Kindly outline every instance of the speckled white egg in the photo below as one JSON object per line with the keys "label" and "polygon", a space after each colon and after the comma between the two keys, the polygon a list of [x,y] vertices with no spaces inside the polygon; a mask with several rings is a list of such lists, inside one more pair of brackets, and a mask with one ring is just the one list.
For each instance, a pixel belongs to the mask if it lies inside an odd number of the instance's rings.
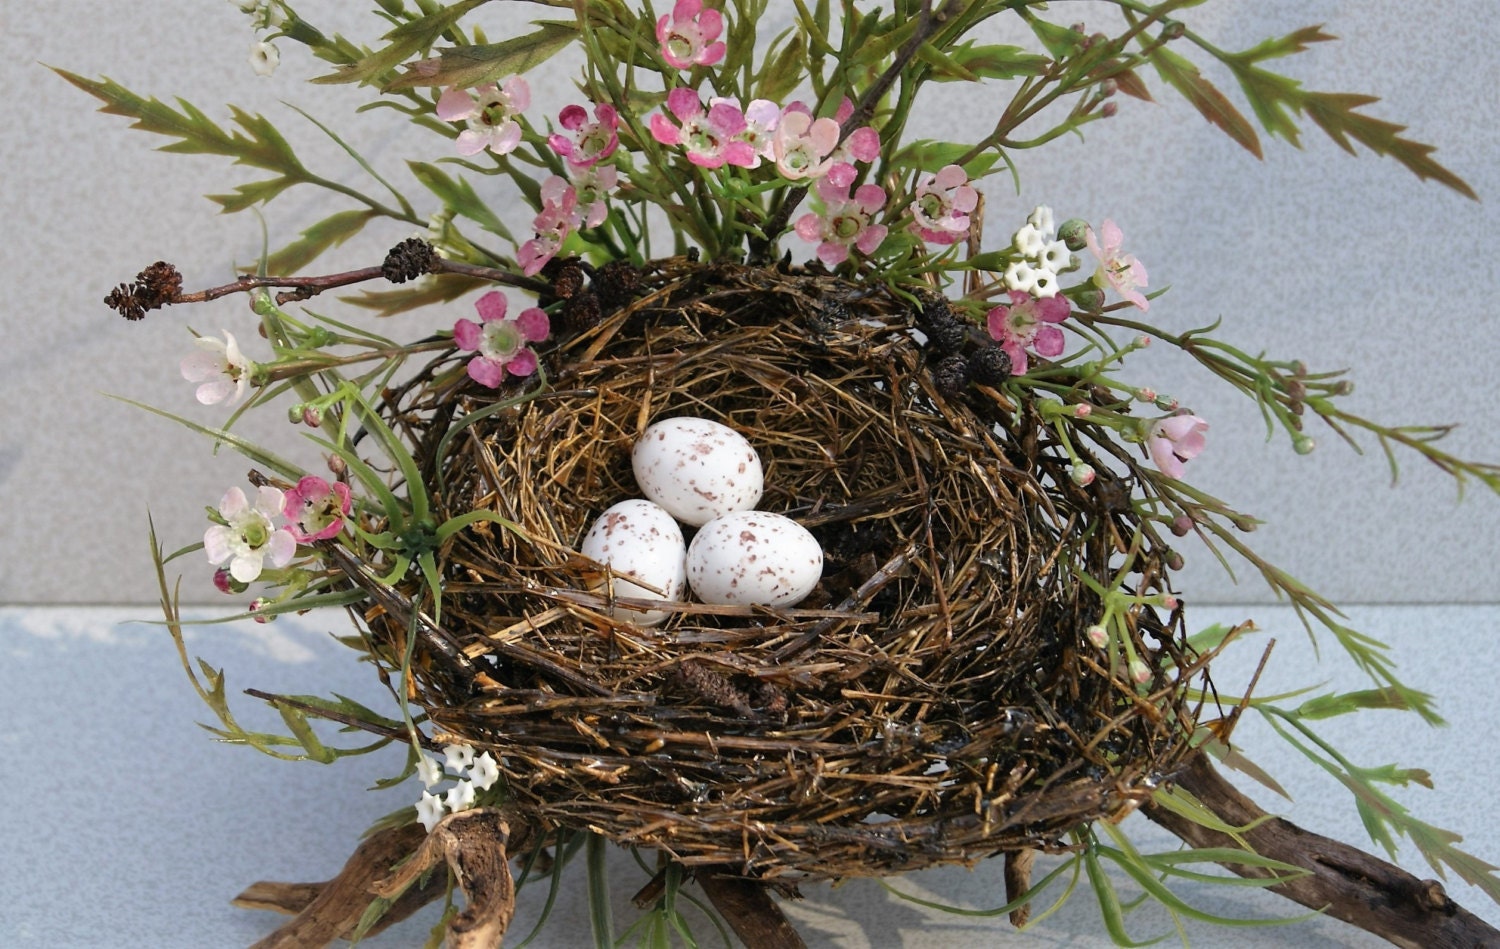
{"label": "speckled white egg", "polygon": [[763,494],[763,473],[760,458],[748,441],[735,430],[712,420],[692,417],[676,417],[655,422],[644,431],[632,450],[632,466],[640,491],[686,525],[701,526],[718,516],[735,511],[753,510]]}
{"label": "speckled white egg", "polygon": [[811,533],[788,517],[770,512],[736,511],[712,519],[699,530],[688,549],[688,582],[699,599],[709,604],[792,606],[804,599],[817,584],[822,574],[823,551]]}
{"label": "speckled white egg", "polygon": [[[579,549],[582,554],[600,563],[609,565],[614,576],[613,595],[681,601],[686,590],[685,543],[680,527],[668,512],[649,500],[633,499],[617,503],[603,512],[590,528]],[[645,611],[618,606],[612,612],[614,619],[644,626],[658,625],[670,615],[667,611],[655,610]],[[635,583],[623,577],[631,577],[641,582]]]}

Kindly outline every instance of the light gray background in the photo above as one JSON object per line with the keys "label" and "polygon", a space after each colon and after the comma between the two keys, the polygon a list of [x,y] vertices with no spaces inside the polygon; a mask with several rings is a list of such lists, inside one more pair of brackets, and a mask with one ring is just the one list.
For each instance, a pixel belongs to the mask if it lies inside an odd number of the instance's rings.
{"label": "light gray background", "polygon": [[[351,117],[356,91],[298,83],[315,71],[287,41],[277,76],[258,80],[245,64],[251,35],[241,14],[223,0],[161,0],[144,7],[105,0],[65,0],[50,4],[0,3],[0,186],[9,234],[0,244],[0,604],[135,603],[129,610],[6,612],[0,680],[16,706],[0,735],[12,761],[46,759],[3,790],[7,813],[81,819],[81,831],[54,844],[13,820],[5,849],[22,854],[0,888],[0,938],[50,945],[97,945],[79,926],[102,917],[129,921],[116,945],[237,944],[253,941],[267,924],[224,907],[223,899],[249,877],[314,878],[331,873],[362,826],[402,801],[348,793],[390,769],[295,768],[210,744],[190,723],[201,716],[158,630],[104,634],[122,616],[148,616],[155,593],[144,538],[148,507],[169,548],[201,535],[202,513],[248,466],[236,456],[210,457],[199,437],[100,395],[116,392],[211,423],[224,414],[196,406],[175,365],[190,344],[182,325],[253,339],[253,318],[237,299],[124,324],[99,303],[110,287],[159,257],[178,264],[193,289],[226,281],[260,250],[260,224],[248,213],[224,218],[198,196],[257,176],[219,159],[168,156],[38,64],[116,78],[142,95],[184,96],[225,122],[224,101],[273,115],[316,172],[357,183],[358,169],[278,100],[291,99],[345,133],[382,171],[399,180],[417,142],[378,113]],[[1232,48],[1320,21],[1342,39],[1282,65],[1312,88],[1378,94],[1372,114],[1404,123],[1488,201],[1480,205],[1414,179],[1391,160],[1349,157],[1311,130],[1302,153],[1270,140],[1259,163],[1166,94],[1158,106],[1121,100],[1122,114],[1075,140],[1018,157],[1025,189],[1015,198],[998,177],[988,188],[992,240],[1043,201],[1063,216],[1114,217],[1157,285],[1174,285],[1151,314],[1172,332],[1225,317],[1224,338],[1324,368],[1354,367],[1351,410],[1390,422],[1464,422],[1445,444],[1458,455],[1500,461],[1492,368],[1500,343],[1490,292],[1496,277],[1500,65],[1491,53],[1500,31],[1485,0],[1407,5],[1331,0],[1222,0],[1185,14],[1196,29]],[[1250,539],[1262,554],[1342,604],[1435,604],[1355,611],[1356,625],[1390,642],[1410,681],[1436,691],[1455,727],[1444,732],[1364,717],[1360,762],[1431,766],[1440,790],[1406,801],[1434,823],[1465,830],[1478,854],[1500,860],[1493,810],[1493,732],[1494,609],[1439,609],[1436,604],[1494,604],[1500,503],[1478,488],[1459,506],[1451,482],[1409,453],[1396,490],[1372,440],[1361,460],[1326,432],[1312,457],[1296,457],[1280,436],[1267,445],[1258,413],[1179,360],[1153,351],[1140,376],[1211,420],[1210,450],[1188,468],[1194,484],[1269,522]],[[209,635],[234,682],[286,691],[352,689],[359,670],[312,646],[324,628],[286,625]],[[1193,624],[1255,616],[1282,638],[1266,690],[1348,678],[1333,656],[1291,651],[1302,635],[1249,573],[1234,586],[1205,553],[1192,551],[1178,586],[1190,604],[1243,603],[1244,609],[1194,609]],[[831,944],[983,944],[994,938],[910,915],[870,916],[858,883],[794,912]],[[277,245],[338,206],[296,189],[271,207],[266,223]],[[959,136],[995,103],[957,87],[926,115],[932,135]],[[1346,800],[1336,792],[1297,803],[1308,824],[1355,842],[1363,838]],[[328,270],[369,264],[409,231],[391,224],[317,262]],[[369,42],[375,32],[353,3],[306,4],[317,23]],[[1094,945],[1098,922],[1086,911],[1037,936],[1034,945]],[[971,891],[962,872],[910,886],[990,905],[996,867]],[[1271,932],[1268,945],[1366,945],[1334,928]],[[274,417],[245,428],[314,464],[316,456]],[[565,73],[538,85],[538,115],[569,99]],[[186,599],[212,603],[204,569],[187,575]],[[1099,17],[1096,4],[1058,2],[1071,20]],[[157,878],[188,889],[187,900],[159,902]],[[411,333],[452,322],[448,312],[407,321]],[[529,4],[495,4],[493,18],[533,15]],[[50,701],[62,688],[89,701],[63,707]],[[264,654],[263,637],[307,652]],[[1494,910],[1458,888],[1461,900],[1494,920]],[[1199,945],[1247,945],[1211,931]]]}

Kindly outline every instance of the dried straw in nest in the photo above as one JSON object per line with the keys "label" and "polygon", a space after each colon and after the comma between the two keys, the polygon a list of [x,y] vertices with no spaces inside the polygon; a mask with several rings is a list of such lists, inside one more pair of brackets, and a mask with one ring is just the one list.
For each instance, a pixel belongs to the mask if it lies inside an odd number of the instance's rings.
{"label": "dried straw in nest", "polygon": [[[1190,723],[1180,629],[1166,630],[1147,609],[1134,619],[1135,648],[1153,667],[1147,696],[1082,636],[1100,614],[1099,598],[1067,567],[1063,551],[1106,583],[1133,529],[1123,477],[1096,463],[1103,480],[1085,491],[1069,481],[1068,461],[1032,408],[983,385],[945,377],[955,357],[983,361],[988,340],[953,335],[951,324],[884,294],[823,275],[670,260],[645,273],[615,269],[584,287],[576,267],[554,276],[565,314],[593,326],[567,334],[544,356],[551,383],[543,393],[442,437],[453,420],[485,405],[473,388],[422,391],[401,409],[444,517],[485,508],[515,523],[514,530],[482,523],[458,533],[439,550],[445,589],[440,628],[419,629],[417,698],[437,726],[501,760],[516,811],[533,829],[590,828],[622,843],[663,849],[687,867],[717,866],[774,881],[886,874],[1024,849],[1061,847],[1067,830],[1134,805],[1183,756]],[[763,457],[767,488],[759,509],[785,513],[814,532],[827,556],[821,587],[795,609],[677,604],[661,628],[614,622],[602,568],[574,552],[593,519],[614,502],[640,495],[629,466],[632,442],[652,420],[679,415],[713,418],[742,432]],[[377,641],[404,650],[411,612],[388,608],[370,619]],[[1140,589],[1164,583],[1157,554],[1139,556]]]}

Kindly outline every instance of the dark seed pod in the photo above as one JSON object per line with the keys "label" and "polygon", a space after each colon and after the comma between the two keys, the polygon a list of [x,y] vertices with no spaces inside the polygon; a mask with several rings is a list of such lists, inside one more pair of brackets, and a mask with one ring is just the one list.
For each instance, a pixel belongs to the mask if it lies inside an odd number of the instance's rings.
{"label": "dark seed pod", "polygon": [[640,270],[626,260],[617,260],[600,267],[594,275],[591,285],[598,297],[601,307],[608,311],[612,311],[626,304],[639,295],[643,280]]}
{"label": "dark seed pod", "polygon": [[970,380],[968,361],[958,355],[950,355],[940,360],[933,369],[933,376],[938,389],[944,396],[954,396],[966,388]]}
{"label": "dark seed pod", "polygon": [[581,332],[597,326],[602,321],[602,311],[599,298],[592,290],[585,290],[568,299],[559,310],[559,317],[562,331],[571,334]]}
{"label": "dark seed pod", "polygon": [[418,238],[409,238],[399,243],[389,251],[381,267],[382,275],[390,282],[400,284],[413,280],[429,272],[436,255],[435,251],[431,244]]}
{"label": "dark seed pod", "polygon": [[999,385],[1010,378],[1012,370],[1012,362],[1008,354],[997,345],[986,345],[974,351],[969,357],[968,365],[973,378],[981,384],[989,386]]}

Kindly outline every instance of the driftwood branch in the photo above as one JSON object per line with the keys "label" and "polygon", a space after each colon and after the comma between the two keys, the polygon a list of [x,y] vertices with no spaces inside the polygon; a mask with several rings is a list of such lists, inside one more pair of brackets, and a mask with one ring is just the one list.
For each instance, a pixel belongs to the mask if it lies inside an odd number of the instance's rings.
{"label": "driftwood branch", "polygon": [[[1414,949],[1468,949],[1500,946],[1500,932],[1450,899],[1438,881],[1419,879],[1396,866],[1346,844],[1309,832],[1286,820],[1272,817],[1241,835],[1257,854],[1310,870],[1309,874],[1268,888],[1275,893],[1370,932],[1398,946]],[[1198,754],[1175,779],[1177,785],[1191,793],[1231,826],[1244,826],[1269,815],[1220,775],[1206,756]],[[1142,809],[1147,816],[1194,847],[1238,847],[1230,837],[1164,809],[1149,805]],[[1264,878],[1277,875],[1268,868],[1226,863],[1225,867],[1242,876]]]}
{"label": "driftwood branch", "polygon": [[446,945],[451,949],[495,949],[500,946],[515,910],[515,886],[508,864],[507,846],[511,829],[495,808],[478,808],[450,814],[432,829],[410,860],[371,888],[375,894],[390,899],[396,899],[444,863],[467,898],[467,906],[449,921]]}
{"label": "driftwood branch", "polygon": [[757,949],[806,949],[805,943],[779,908],[764,884],[732,875],[725,867],[721,873],[711,869],[700,870],[696,877],[714,907],[745,945]]}
{"label": "driftwood branch", "polygon": [[[409,824],[376,833],[361,844],[334,879],[320,883],[257,882],[231,901],[238,907],[296,914],[294,918],[257,943],[251,949],[304,949],[328,944],[339,938],[349,938],[373,899],[370,887],[421,845],[424,835],[421,825]],[[436,885],[416,886],[403,893],[371,932],[376,932],[416,911],[446,890],[446,879],[438,878]]]}

